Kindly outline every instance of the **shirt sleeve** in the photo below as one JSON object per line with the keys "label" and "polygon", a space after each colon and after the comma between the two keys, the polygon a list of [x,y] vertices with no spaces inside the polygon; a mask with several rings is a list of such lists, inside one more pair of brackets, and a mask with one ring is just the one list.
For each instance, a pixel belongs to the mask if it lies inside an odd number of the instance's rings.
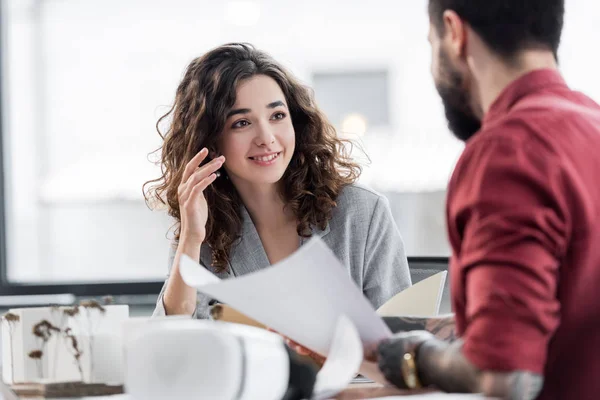
{"label": "shirt sleeve", "polygon": [[450,216],[461,235],[461,245],[457,259],[464,283],[466,329],[463,334],[465,356],[475,365],[482,370],[507,371],[524,370],[542,374],[546,361],[548,344],[559,323],[560,309],[557,293],[559,260],[564,255],[568,239],[569,216],[561,184],[560,163],[557,156],[531,143],[501,139],[481,141],[467,151],[465,161],[458,170],[458,182],[449,198]]}
{"label": "shirt sleeve", "polygon": [[404,244],[391,212],[388,201],[385,197],[379,197],[375,205],[368,231],[363,269],[363,292],[376,309],[393,296],[411,285],[411,279]]}

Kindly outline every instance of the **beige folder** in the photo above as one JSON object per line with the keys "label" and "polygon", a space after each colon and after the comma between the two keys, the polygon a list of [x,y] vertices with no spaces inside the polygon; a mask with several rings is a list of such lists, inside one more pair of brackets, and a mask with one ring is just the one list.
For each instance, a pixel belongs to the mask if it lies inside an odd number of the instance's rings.
{"label": "beige folder", "polygon": [[[377,314],[381,316],[433,316],[438,315],[445,283],[447,272],[443,271],[425,279],[415,284],[399,293],[389,300],[377,310]],[[261,328],[266,328],[264,325],[246,316],[230,306],[223,304],[217,304],[211,308],[211,317],[215,320],[236,323],[253,326]]]}
{"label": "beige folder", "polygon": [[393,297],[384,304],[377,310],[377,314],[381,316],[416,316],[425,317],[438,315],[443,293],[443,291],[447,275],[447,271],[442,271],[419,282],[404,290]]}
{"label": "beige folder", "polygon": [[261,328],[266,329],[266,326],[252,319],[241,313],[232,307],[225,304],[217,304],[212,306],[210,312],[212,319],[222,321],[241,324],[248,325]]}

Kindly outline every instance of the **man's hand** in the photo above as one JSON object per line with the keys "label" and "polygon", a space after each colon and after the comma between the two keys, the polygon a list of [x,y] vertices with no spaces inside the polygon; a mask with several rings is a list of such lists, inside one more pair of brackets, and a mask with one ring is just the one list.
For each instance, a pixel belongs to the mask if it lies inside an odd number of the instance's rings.
{"label": "man's hand", "polygon": [[538,396],[543,386],[543,377],[527,371],[509,371],[505,372],[485,371],[480,370],[466,359],[462,353],[463,340],[459,339],[451,343],[438,339],[428,332],[424,331],[412,331],[398,334],[368,349],[365,354],[365,359],[369,361],[376,361],[382,373],[388,382],[402,389],[406,389],[401,367],[404,354],[411,352],[416,354],[416,360],[418,376],[424,386],[434,386],[444,391],[454,393],[481,393],[485,396],[490,397],[514,400],[532,400]]}
{"label": "man's hand", "polygon": [[383,374],[388,382],[399,388],[403,389],[407,388],[402,372],[402,359],[406,353],[416,354],[420,345],[429,340],[435,339],[433,335],[426,331],[411,331],[409,332],[399,333],[388,339],[383,340],[377,345],[367,349],[365,353],[365,360],[373,362],[377,362],[380,370]]}

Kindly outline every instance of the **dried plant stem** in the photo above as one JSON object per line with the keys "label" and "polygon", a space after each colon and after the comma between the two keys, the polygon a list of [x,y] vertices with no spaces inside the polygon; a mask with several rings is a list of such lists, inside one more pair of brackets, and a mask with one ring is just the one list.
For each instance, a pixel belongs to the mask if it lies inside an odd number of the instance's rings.
{"label": "dried plant stem", "polygon": [[14,330],[16,329],[16,323],[20,321],[20,316],[16,314],[12,313],[8,313],[3,316],[3,318],[7,323],[9,328],[8,333],[9,331],[10,352],[11,372],[11,383],[15,383],[14,375],[15,375],[14,368],[15,370],[14,355],[14,338],[15,334]]}
{"label": "dried plant stem", "polygon": [[[63,342],[61,337],[57,337],[54,343],[54,352],[52,372],[52,377],[55,381],[56,378],[58,358],[60,347]],[[59,313],[59,323],[57,324],[53,318],[52,323],[58,326],[59,329],[58,333],[62,333],[66,322],[67,314],[61,311],[61,309],[57,306],[52,306],[52,314],[54,318],[55,312]]]}
{"label": "dried plant stem", "polygon": [[66,337],[71,343],[71,347],[76,364],[81,377],[81,381],[84,382],[84,377],[83,370],[81,364],[81,355],[83,354],[80,349],[77,339],[72,333],[71,328],[67,328],[64,332]]}
{"label": "dried plant stem", "polygon": [[11,362],[11,379],[12,383],[15,383],[14,374],[15,365],[14,360],[14,327],[15,329],[14,323],[9,323],[9,339],[11,348],[10,352]]}
{"label": "dried plant stem", "polygon": [[100,315],[105,315],[106,309],[102,305],[95,300],[86,300],[80,302],[80,306],[83,307],[86,313],[86,318],[88,323],[87,327],[88,331],[88,340],[89,362],[90,370],[88,378],[90,382],[93,380],[94,374],[94,336],[99,320],[97,320],[95,324],[92,320],[92,310],[97,310]]}
{"label": "dried plant stem", "polygon": [[35,360],[36,366],[38,370],[38,379],[42,379],[43,377],[43,367],[42,363],[43,351],[41,350],[33,350],[28,354],[29,358]]}
{"label": "dried plant stem", "polygon": [[[34,353],[41,358],[44,354],[46,352],[48,343],[52,336],[60,334],[61,330],[52,324],[47,320],[43,320],[33,326],[33,332],[34,336],[38,338],[41,342],[40,350],[39,353],[34,352],[30,353],[30,357],[33,358],[32,355]],[[39,378],[44,378],[42,368],[42,374]]]}
{"label": "dried plant stem", "polygon": [[36,364],[38,371],[38,375],[39,379],[43,379],[43,368],[42,361],[43,360],[40,359],[36,360]]}
{"label": "dried plant stem", "polygon": [[89,362],[90,368],[88,380],[92,382],[94,374],[93,346],[94,342],[94,329],[92,321],[92,317],[90,308],[86,307],[86,315],[88,322],[88,340]]}

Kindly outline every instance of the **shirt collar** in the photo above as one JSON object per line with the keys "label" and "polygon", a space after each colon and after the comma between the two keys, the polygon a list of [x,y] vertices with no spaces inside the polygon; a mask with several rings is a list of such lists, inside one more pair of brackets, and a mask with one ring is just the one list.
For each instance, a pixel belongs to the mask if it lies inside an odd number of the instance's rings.
{"label": "shirt collar", "polygon": [[540,69],[528,73],[516,79],[506,87],[492,104],[488,112],[485,116],[482,124],[484,127],[488,125],[507,114],[518,101],[527,96],[534,93],[551,88],[561,87],[568,88],[559,71],[555,69]]}

